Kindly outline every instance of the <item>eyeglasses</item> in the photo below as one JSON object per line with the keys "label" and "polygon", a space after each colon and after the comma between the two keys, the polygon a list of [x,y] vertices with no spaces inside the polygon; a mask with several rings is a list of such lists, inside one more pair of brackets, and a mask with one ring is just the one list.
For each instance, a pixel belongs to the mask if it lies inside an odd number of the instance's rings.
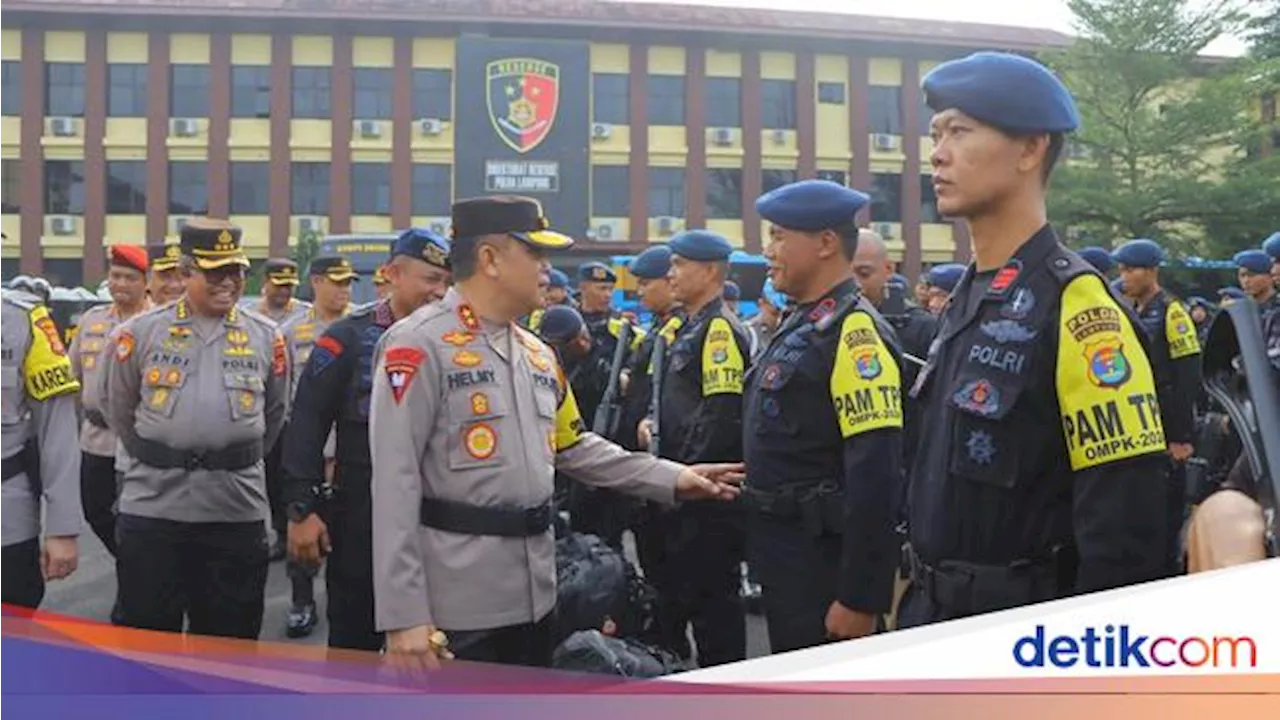
{"label": "eyeglasses", "polygon": [[217,285],[229,281],[239,284],[244,282],[246,277],[245,269],[239,265],[231,265],[218,268],[200,270],[207,283]]}

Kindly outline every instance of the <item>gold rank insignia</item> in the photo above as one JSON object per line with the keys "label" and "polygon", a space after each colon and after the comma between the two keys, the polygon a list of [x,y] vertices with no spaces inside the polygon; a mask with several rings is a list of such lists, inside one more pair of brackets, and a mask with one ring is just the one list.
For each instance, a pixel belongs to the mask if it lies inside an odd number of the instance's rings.
{"label": "gold rank insignia", "polygon": [[247,331],[239,328],[231,328],[227,330],[226,337],[229,344],[237,346],[243,345],[247,345],[249,341],[249,335]]}
{"label": "gold rank insignia", "polygon": [[168,330],[171,337],[180,338],[187,338],[191,336],[191,330],[189,327],[181,326],[170,326]]}
{"label": "gold rank insignia", "polygon": [[477,392],[470,395],[470,400],[473,413],[478,416],[488,415],[490,411],[489,399],[485,393]]}
{"label": "gold rank insignia", "polygon": [[151,407],[155,408],[159,408],[163,406],[167,400],[169,395],[169,390],[162,388],[158,388],[153,392],[150,403]]}
{"label": "gold rank insignia", "polygon": [[182,372],[176,368],[172,368],[165,374],[164,383],[167,386],[172,387],[176,387],[181,383],[182,377]]}
{"label": "gold rank insignia", "polygon": [[549,362],[546,357],[539,352],[529,351],[527,354],[530,363],[539,370],[545,372],[549,372],[551,367]]}
{"label": "gold rank insignia", "polygon": [[85,370],[91,370],[95,368],[97,357],[94,355],[85,355],[82,359],[82,365]]}
{"label": "gold rank insignia", "polygon": [[170,244],[165,247],[165,252],[164,254],[166,259],[178,260],[180,256],[180,244]]}
{"label": "gold rank insignia", "polygon": [[228,252],[235,251],[237,247],[230,232],[224,229],[218,236],[215,246],[215,252]]}
{"label": "gold rank insignia", "polygon": [[478,366],[482,361],[481,356],[471,351],[465,350],[459,350],[454,354],[453,359],[454,363],[461,367],[468,368]]}
{"label": "gold rank insignia", "polygon": [[157,367],[152,367],[147,372],[145,381],[148,386],[156,386],[160,384],[161,374],[161,370]]}
{"label": "gold rank insignia", "polygon": [[475,337],[471,333],[459,330],[453,330],[446,333],[442,338],[443,341],[456,347],[461,347],[466,345],[473,341]]}
{"label": "gold rank insignia", "polygon": [[468,330],[477,332],[480,328],[480,323],[472,308],[469,305],[463,304],[458,306],[457,310],[457,314],[464,327]]}
{"label": "gold rank insignia", "polygon": [[97,322],[90,325],[88,329],[88,333],[101,334],[106,331],[107,327],[106,323],[101,322]]}
{"label": "gold rank insignia", "polygon": [[253,393],[248,391],[241,391],[238,395],[238,402],[241,409],[245,411],[248,411],[252,409],[255,401],[255,397]]}
{"label": "gold rank insignia", "polygon": [[598,281],[603,281],[607,280],[607,271],[603,268],[598,267],[592,268],[591,275],[593,280]]}

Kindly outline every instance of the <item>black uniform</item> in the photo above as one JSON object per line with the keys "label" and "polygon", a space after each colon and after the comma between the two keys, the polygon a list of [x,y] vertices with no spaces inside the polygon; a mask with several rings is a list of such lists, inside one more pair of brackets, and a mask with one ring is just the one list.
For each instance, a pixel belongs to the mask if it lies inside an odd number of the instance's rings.
{"label": "black uniform", "polygon": [[[1147,334],[1151,349],[1150,357],[1158,385],[1166,442],[1193,444],[1196,438],[1195,403],[1201,392],[1200,346],[1195,327],[1184,305],[1161,289],[1144,305],[1135,309]],[[1166,573],[1170,575],[1181,574],[1180,532],[1187,512],[1187,496],[1186,465],[1169,460],[1166,508]]]}
{"label": "black uniform", "polygon": [[1061,245],[1051,227],[1045,225],[996,273],[967,271],[942,314],[932,353],[911,394],[925,403],[920,444],[909,491],[909,532],[913,553],[913,581],[898,616],[904,628],[1148,580],[1159,576],[1163,559],[1165,443],[1155,383],[1137,319],[1117,302],[1093,267]]}
{"label": "black uniform", "polygon": [[[658,515],[657,532],[665,541],[653,580],[658,591],[660,623],[665,645],[689,657],[685,626],[691,624],[698,651],[698,664],[704,667],[746,659],[745,612],[739,595],[740,567],[744,552],[743,508],[733,503],[690,503]],[[662,372],[663,385],[660,406],[661,456],[686,464],[742,461],[742,396],[745,370],[750,357],[750,341],[742,325],[718,296],[688,319],[673,337]]]}
{"label": "black uniform", "polygon": [[859,292],[853,279],[838,284],[816,302],[801,305],[788,316],[748,376],[745,404],[745,461],[748,475],[745,498],[751,510],[748,540],[749,563],[761,584],[772,652],[778,653],[826,643],[825,617],[834,600],[859,613],[877,614],[889,611],[899,547],[894,534],[894,502],[901,475],[902,386],[897,341],[890,327]]}
{"label": "black uniform", "polygon": [[[884,317],[893,329],[904,353],[921,360],[928,356],[929,347],[937,330],[937,317],[918,305],[909,304],[902,315]],[[904,472],[910,468],[913,462],[919,433],[920,404],[909,398],[904,398],[903,465]],[[911,388],[922,367],[917,362],[904,358],[901,367],[904,390]],[[900,512],[905,512],[905,481],[899,498]]]}
{"label": "black uniform", "polygon": [[1280,372],[1280,292],[1274,292],[1268,300],[1260,305],[1260,312],[1262,319],[1263,340],[1266,345],[1268,356],[1272,365],[1276,370]]}
{"label": "black uniform", "polygon": [[325,576],[328,599],[329,647],[376,651],[383,646],[383,635],[375,630],[372,568],[371,467],[368,420],[374,351],[381,336],[395,321],[388,299],[360,309],[331,325],[317,343],[299,380],[292,419],[285,433],[283,461],[286,476],[285,501],[291,506],[315,510],[324,480],[323,446],[331,428],[336,425],[336,474],[332,496],[323,508],[322,518],[326,521],[332,545]]}

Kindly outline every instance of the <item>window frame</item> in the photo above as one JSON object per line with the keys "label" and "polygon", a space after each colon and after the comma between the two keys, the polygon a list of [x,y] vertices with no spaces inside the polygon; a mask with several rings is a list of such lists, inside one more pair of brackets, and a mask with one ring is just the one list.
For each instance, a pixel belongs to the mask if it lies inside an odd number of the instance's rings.
{"label": "window frame", "polygon": [[729,128],[742,128],[742,78],[710,76],[706,78],[704,105],[705,113],[705,123],[708,128],[724,127]]}
{"label": "window frame", "polygon": [[[394,110],[394,72],[392,68],[374,67],[354,67],[352,71],[351,79],[352,85],[352,100],[353,118],[359,120],[389,120],[393,118]],[[371,104],[371,109],[362,107],[366,102]]]}
{"label": "window frame", "polygon": [[[742,168],[707,168],[705,172],[706,183],[704,201],[706,209],[706,218],[720,220],[743,220],[742,191]],[[721,188],[734,191],[725,197],[734,207],[728,210],[721,210],[717,207],[716,198],[713,194],[716,190]],[[734,181],[722,182],[715,179],[721,173],[737,173],[736,187]]]}
{"label": "window frame", "polygon": [[[83,215],[85,211],[85,191],[84,162],[79,160],[45,159],[43,169],[43,209],[45,215]],[[65,166],[70,177],[70,183],[66,190],[65,205],[55,205],[52,201],[53,189],[50,182],[58,173],[53,172],[54,168]]]}
{"label": "window frame", "polygon": [[630,76],[626,73],[601,73],[592,73],[592,122],[616,125],[627,125],[630,121]]}
{"label": "window frame", "polygon": [[[290,165],[290,214],[296,216],[315,216],[328,217],[330,210],[330,195],[332,184],[332,163],[320,161],[293,161]],[[299,203],[300,184],[298,180],[300,171],[309,176],[308,191],[311,197],[303,199],[319,202]],[[317,184],[322,185],[323,191],[317,194],[315,192]],[[323,183],[313,182],[318,177],[323,177]],[[300,210],[300,205],[305,206]]]}
{"label": "window frame", "polygon": [[[290,89],[292,119],[332,119],[332,91],[333,87],[332,68],[319,66],[292,66]],[[302,82],[303,77],[309,81]],[[323,82],[318,81],[323,77]]]}
{"label": "window frame", "polygon": [[761,127],[765,130],[797,130],[797,85],[795,80],[769,78],[761,80],[760,96],[761,104]]}
{"label": "window frame", "polygon": [[[208,118],[211,112],[211,67],[207,64],[186,63],[169,65],[169,118]],[[186,76],[180,83],[179,79],[180,75]]]}
{"label": "window frame", "polygon": [[[169,215],[205,215],[208,211],[208,162],[201,160],[168,160],[167,175],[167,211]],[[202,195],[200,203],[178,205],[179,199],[188,199],[177,197],[182,193],[178,192],[180,185],[175,182],[175,178],[186,186],[181,189],[199,188],[198,195]],[[182,168],[181,174],[187,176],[178,178],[180,173],[174,171],[178,168]]]}
{"label": "window frame", "polygon": [[[230,118],[270,119],[271,74],[269,65],[232,65],[230,73]],[[237,82],[237,78],[244,70],[252,73],[253,86],[249,87]],[[240,106],[240,102],[251,102],[249,111]],[[251,101],[245,98],[251,94]]]}
{"label": "window frame", "polygon": [[[146,215],[147,183],[146,160],[106,160],[104,172],[106,215]],[[129,199],[121,205],[114,202],[116,195],[113,191],[113,178],[126,180],[131,192]],[[130,172],[116,174],[113,170],[119,171],[126,165]],[[140,196],[141,203],[137,202]]]}
{"label": "window frame", "polygon": [[[84,117],[85,109],[85,64],[81,62],[60,62],[44,61],[44,89],[45,101],[44,116],[49,117]],[[55,75],[63,74],[55,71],[66,71],[73,78],[69,81],[55,79]],[[64,101],[70,103],[65,107],[55,107],[55,102],[60,103]],[[74,89],[78,84],[78,96]],[[59,93],[69,93],[65,97]]]}
{"label": "window frame", "polygon": [[[414,120],[432,118],[447,122],[453,119],[453,71],[445,68],[414,68],[411,74],[412,94],[411,98]],[[440,86],[443,78],[443,87]]]}
{"label": "window frame", "polygon": [[351,215],[384,216],[391,214],[391,197],[392,193],[391,166],[390,162],[352,162],[351,167]]}
{"label": "window frame", "polygon": [[[411,183],[413,195],[411,206],[412,216],[449,216],[451,211],[453,189],[452,166],[444,163],[435,163],[419,162],[412,165]],[[434,178],[423,178],[427,172],[439,174]],[[440,184],[444,186],[443,198],[438,197],[439,189]]]}
{"label": "window frame", "polygon": [[[228,175],[228,207],[230,215],[270,215],[270,163],[266,161],[230,161]],[[238,203],[236,188],[247,185],[255,186],[249,191],[244,191]],[[255,174],[248,177],[237,176],[251,170]],[[253,198],[247,209],[243,207],[246,198]],[[261,178],[257,177],[256,173],[261,173]],[[259,187],[258,179],[263,181]]]}
{"label": "window frame", "polygon": [[[657,74],[646,75],[646,105],[647,125],[652,126],[684,126],[687,121],[686,85],[687,81],[685,75]],[[662,106],[658,100],[673,99],[675,106]],[[676,87],[680,88],[678,94],[672,90]],[[672,118],[674,122],[668,122]]]}
{"label": "window frame", "polygon": [[[623,165],[592,165],[591,170],[591,217],[622,218],[629,217],[630,211],[630,167]],[[603,205],[599,204],[602,199],[608,200]]]}
{"label": "window frame", "polygon": [[[648,170],[647,185],[647,207],[648,217],[671,217],[684,218],[687,212],[687,193],[688,180],[685,168],[671,167],[658,167],[650,166]],[[679,211],[670,213],[658,212],[656,205],[664,204],[669,208],[674,207]],[[660,182],[656,180],[679,177],[679,184]],[[675,196],[678,191],[678,204],[674,203]],[[664,193],[666,198],[660,198],[657,193]]]}

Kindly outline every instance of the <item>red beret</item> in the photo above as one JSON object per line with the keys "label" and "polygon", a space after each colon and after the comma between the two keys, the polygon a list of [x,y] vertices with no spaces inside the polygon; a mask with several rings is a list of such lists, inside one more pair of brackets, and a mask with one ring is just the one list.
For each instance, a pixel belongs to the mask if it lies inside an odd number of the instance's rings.
{"label": "red beret", "polygon": [[146,273],[148,266],[148,258],[146,250],[142,246],[134,245],[112,245],[110,249],[110,264],[131,268]]}

